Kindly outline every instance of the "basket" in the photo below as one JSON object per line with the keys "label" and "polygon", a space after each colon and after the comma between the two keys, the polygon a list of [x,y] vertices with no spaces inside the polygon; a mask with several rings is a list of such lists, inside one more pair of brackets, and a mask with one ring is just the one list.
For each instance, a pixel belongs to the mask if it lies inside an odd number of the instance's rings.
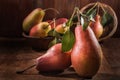
{"label": "basket", "polygon": [[[112,35],[113,37],[113,35],[116,31],[118,25],[118,21],[115,11],[112,9],[113,8],[108,5],[103,3],[97,2],[99,5],[103,5],[102,6],[113,18],[113,23],[108,26],[110,27],[105,27],[104,30],[103,34],[100,38],[99,41],[102,41],[111,37]],[[83,13],[88,9],[95,5],[97,3],[90,3],[88,4],[79,10],[82,12]]]}

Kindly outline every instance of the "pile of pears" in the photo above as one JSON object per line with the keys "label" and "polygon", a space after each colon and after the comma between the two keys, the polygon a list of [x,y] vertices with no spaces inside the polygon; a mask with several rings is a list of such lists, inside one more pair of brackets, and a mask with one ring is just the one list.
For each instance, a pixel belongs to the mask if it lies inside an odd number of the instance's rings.
{"label": "pile of pears", "polygon": [[44,9],[44,10],[40,8],[38,8],[34,9],[31,13],[30,12],[26,18],[25,16],[25,19],[23,21],[23,29],[24,33],[32,37],[40,38],[44,38],[48,36],[52,36],[54,35],[49,35],[49,32],[53,30],[54,30],[58,33],[63,34],[67,31],[66,30],[63,26],[64,23],[68,21],[68,19],[66,18],[60,18],[53,20],[49,20],[43,21],[45,15],[47,10],[53,10],[58,13],[60,13],[58,11],[53,8]]}
{"label": "pile of pears", "polygon": [[[61,42],[56,43],[49,48],[46,53],[36,59],[36,61],[34,65],[39,72],[48,72],[63,71],[72,65],[72,66],[77,74],[81,77],[88,78],[92,78],[98,71],[100,67],[102,58],[102,50],[98,40],[102,36],[103,32],[104,29],[102,24],[101,23],[101,16],[97,11],[97,14],[92,17],[92,18],[80,12],[79,8],[75,8],[72,15],[70,19],[63,18],[59,19],[58,18],[57,27],[53,26],[56,23],[52,23],[51,25],[52,20],[49,20],[45,22],[41,22],[36,25],[37,26],[43,26],[47,25],[47,29],[46,32],[48,33],[50,29],[49,26],[57,31],[58,29],[58,33],[62,33],[63,35],[62,39],[63,38]],[[33,27],[30,31],[30,35],[32,35],[33,37],[34,31],[36,28],[37,27]],[[75,27],[74,32],[71,32],[71,28],[70,28],[74,23],[75,25]],[[22,71],[18,71],[18,73],[24,72],[24,71],[28,70],[31,66],[26,69]],[[29,31],[30,27],[28,28],[24,27],[25,31]],[[33,24],[32,21],[28,21],[28,23]],[[77,16],[77,20],[72,20],[75,19],[76,15]],[[62,25],[63,31],[61,28],[59,31],[59,29]],[[27,21],[25,18],[24,25]],[[33,19],[36,17],[34,15]],[[33,15],[34,14],[31,14],[29,15]],[[42,27],[45,28],[46,30],[46,27]],[[36,15],[37,17],[39,16],[37,15]],[[42,18],[43,17],[39,18],[42,19]],[[35,33],[36,35],[38,34],[36,33]],[[41,8],[40,11],[41,13]],[[87,17],[87,21],[86,19]],[[75,22],[76,21],[78,22]],[[65,29],[67,30],[64,30]],[[69,47],[70,46],[72,47]]]}

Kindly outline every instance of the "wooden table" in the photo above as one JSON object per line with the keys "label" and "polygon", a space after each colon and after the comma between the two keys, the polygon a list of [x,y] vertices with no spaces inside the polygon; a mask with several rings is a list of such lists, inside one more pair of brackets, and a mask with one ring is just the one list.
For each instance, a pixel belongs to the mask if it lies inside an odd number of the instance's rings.
{"label": "wooden table", "polygon": [[32,50],[32,48],[26,45],[26,41],[24,39],[18,40],[7,40],[1,39],[0,42],[0,80],[120,80],[120,38],[112,38],[107,40],[106,40],[101,44],[103,51],[103,61],[100,69],[96,75],[91,79],[84,79],[78,76],[75,72],[70,70],[71,69],[66,69],[63,73],[57,74],[52,75],[54,74],[45,75],[39,74],[37,70],[34,68],[31,69],[22,74],[16,74],[16,71],[19,70],[23,69],[33,64],[35,59],[39,56],[45,53],[45,51],[40,51],[40,52]]}

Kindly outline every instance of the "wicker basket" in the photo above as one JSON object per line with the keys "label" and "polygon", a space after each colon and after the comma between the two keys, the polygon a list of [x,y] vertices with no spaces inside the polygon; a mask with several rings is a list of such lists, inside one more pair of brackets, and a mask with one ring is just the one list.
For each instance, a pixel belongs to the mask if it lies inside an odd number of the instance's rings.
{"label": "wicker basket", "polygon": [[[113,35],[116,31],[118,23],[118,21],[115,11],[108,5],[103,3],[97,2],[98,5],[102,5],[102,6],[105,10],[106,11],[113,17],[113,23],[108,26],[110,27],[105,27],[104,30],[103,34],[99,40],[100,41],[104,40],[111,37],[112,35],[113,37]],[[80,11],[83,13],[88,9],[94,6],[96,3],[89,3],[89,4],[83,7],[83,9],[82,7]]]}

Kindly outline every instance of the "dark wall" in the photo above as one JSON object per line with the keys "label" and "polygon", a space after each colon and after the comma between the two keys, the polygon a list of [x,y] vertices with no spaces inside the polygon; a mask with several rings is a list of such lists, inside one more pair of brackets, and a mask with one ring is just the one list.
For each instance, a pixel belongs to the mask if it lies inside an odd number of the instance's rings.
{"label": "dark wall", "polygon": [[[114,9],[116,13],[118,18],[118,23],[120,20],[120,0],[0,0],[0,37],[22,37],[22,22],[25,17],[34,9],[37,7],[46,8],[52,7],[55,8],[60,11],[61,15],[56,15],[54,16],[61,17],[70,17],[72,13],[74,7],[77,6],[81,8],[87,4],[91,2],[95,2],[98,1],[103,2],[109,5]],[[114,33],[114,37],[120,37],[120,25],[119,23],[118,28],[115,34]],[[47,17],[45,18],[49,18],[53,17],[53,14],[47,13]]]}
{"label": "dark wall", "polygon": [[22,22],[25,16],[33,10],[34,6],[33,4],[35,0],[0,0],[0,37],[21,37],[22,35]]}

